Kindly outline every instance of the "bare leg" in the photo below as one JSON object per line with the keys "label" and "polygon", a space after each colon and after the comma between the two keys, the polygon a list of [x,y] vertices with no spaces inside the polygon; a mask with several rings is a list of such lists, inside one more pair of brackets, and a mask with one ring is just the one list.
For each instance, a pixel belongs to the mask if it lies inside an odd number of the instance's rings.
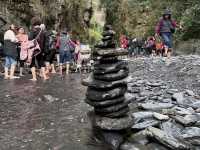
{"label": "bare leg", "polygon": [[46,73],[48,74],[50,71],[51,67],[49,62],[46,62],[45,66],[46,64]]}
{"label": "bare leg", "polygon": [[24,76],[23,73],[23,69],[24,68],[20,67],[20,75],[21,77]]}
{"label": "bare leg", "polygon": [[32,75],[32,79],[30,80],[34,81],[37,81],[36,68],[34,67],[31,68]]}
{"label": "bare leg", "polygon": [[46,73],[46,69],[47,68],[43,67],[41,68],[42,78],[43,76],[44,80],[48,80],[49,78]]}
{"label": "bare leg", "polygon": [[20,77],[14,76],[16,65],[11,65],[10,74],[10,79],[16,79]]}
{"label": "bare leg", "polygon": [[9,79],[9,70],[6,66],[4,69],[5,70],[4,75],[4,79]]}
{"label": "bare leg", "polygon": [[55,74],[56,73],[55,66],[54,64],[51,64],[51,69],[52,69],[51,73]]}
{"label": "bare leg", "polygon": [[69,69],[70,65],[68,62],[66,65],[66,75],[70,74],[69,73]]}

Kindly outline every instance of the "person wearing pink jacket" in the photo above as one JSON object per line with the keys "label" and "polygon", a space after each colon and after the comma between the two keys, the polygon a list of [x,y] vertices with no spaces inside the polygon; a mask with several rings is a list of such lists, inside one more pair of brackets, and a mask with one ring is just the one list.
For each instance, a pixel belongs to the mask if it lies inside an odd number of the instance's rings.
{"label": "person wearing pink jacket", "polygon": [[24,28],[20,27],[22,28],[19,28],[18,33],[16,37],[17,37],[19,44],[20,42],[19,52],[19,56],[20,70],[20,76],[23,76],[23,70],[25,61],[20,59],[20,56],[24,54],[21,54],[25,51],[26,52],[28,44],[28,36],[25,32]]}

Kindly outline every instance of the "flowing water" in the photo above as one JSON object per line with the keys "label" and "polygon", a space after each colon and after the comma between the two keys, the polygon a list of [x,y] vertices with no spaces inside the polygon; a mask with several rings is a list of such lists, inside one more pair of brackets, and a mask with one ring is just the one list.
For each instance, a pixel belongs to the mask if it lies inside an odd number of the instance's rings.
{"label": "flowing water", "polygon": [[79,74],[74,74],[64,78],[55,76],[47,82],[39,81],[35,83],[30,81],[27,79],[21,79],[13,81],[0,79],[0,149],[3,150],[106,150],[104,146],[100,143],[96,142],[97,140],[93,137],[91,129],[90,122],[87,118],[87,113],[91,108],[83,102],[84,100],[86,88],[81,85],[81,78]]}

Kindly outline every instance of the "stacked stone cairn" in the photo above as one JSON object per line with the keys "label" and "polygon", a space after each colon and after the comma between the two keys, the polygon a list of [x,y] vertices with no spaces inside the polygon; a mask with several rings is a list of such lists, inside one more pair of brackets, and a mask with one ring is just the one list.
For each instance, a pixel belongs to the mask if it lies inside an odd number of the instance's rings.
{"label": "stacked stone cairn", "polygon": [[94,129],[100,130],[105,141],[110,144],[112,149],[118,149],[120,145],[123,141],[123,135],[127,130],[131,128],[133,123],[132,118],[129,114],[129,106],[130,101],[125,98],[125,94],[127,90],[127,80],[129,73],[128,63],[124,61],[119,59],[120,56],[127,55],[127,50],[121,49],[117,49],[114,41],[114,37],[115,33],[110,25],[105,25],[104,29],[102,41],[97,45],[95,47],[93,54],[95,60],[94,69],[93,73],[89,77],[89,78],[83,81],[83,85],[88,86],[86,97],[85,101],[94,108],[93,114],[91,118],[92,124]]}

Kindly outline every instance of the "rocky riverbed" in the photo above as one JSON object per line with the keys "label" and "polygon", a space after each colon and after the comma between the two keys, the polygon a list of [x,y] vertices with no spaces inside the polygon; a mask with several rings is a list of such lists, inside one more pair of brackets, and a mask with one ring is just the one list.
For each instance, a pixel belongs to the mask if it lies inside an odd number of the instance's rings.
{"label": "rocky riverbed", "polygon": [[[200,70],[200,56],[178,56],[167,60],[163,58],[140,58],[129,60],[130,73],[131,77],[128,80],[128,92],[126,96],[131,100],[130,109],[135,122],[126,141],[122,143],[120,150],[157,150],[180,149],[190,149],[199,150],[199,126],[199,120]],[[62,78],[55,76],[50,81],[44,82],[38,82],[34,83],[25,78],[13,81],[6,81],[1,78],[0,83],[0,149],[3,150],[107,150],[103,144],[93,136],[87,112],[93,108],[84,103],[86,89],[81,84],[81,78],[86,78],[86,76],[81,76],[78,74],[73,74],[68,77]]]}
{"label": "rocky riverbed", "polygon": [[121,146],[121,150],[143,150],[147,149],[151,150],[180,149],[184,149],[199,150],[200,148],[200,101],[200,95],[199,91],[200,87],[200,56],[180,56],[178,57],[174,57],[170,59],[160,58],[139,58],[130,61],[131,77],[128,81],[128,92],[127,97],[132,100],[131,106],[132,116],[134,119],[134,124],[132,127],[132,132],[127,142]]}

